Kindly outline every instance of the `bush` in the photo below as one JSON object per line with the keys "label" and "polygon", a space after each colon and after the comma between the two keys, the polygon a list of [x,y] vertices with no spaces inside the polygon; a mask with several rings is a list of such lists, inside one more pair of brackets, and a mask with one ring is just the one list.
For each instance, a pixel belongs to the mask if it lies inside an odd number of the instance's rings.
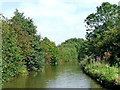
{"label": "bush", "polygon": [[120,85],[119,79],[120,80],[118,77],[119,74],[118,69],[118,68],[114,66],[110,66],[108,62],[107,65],[104,61],[100,61],[100,60],[95,61],[94,59],[90,59],[90,64],[85,58],[84,60],[80,62],[80,64],[85,72],[87,73],[94,78],[99,82],[104,85],[106,86],[104,87],[109,87],[117,85]]}

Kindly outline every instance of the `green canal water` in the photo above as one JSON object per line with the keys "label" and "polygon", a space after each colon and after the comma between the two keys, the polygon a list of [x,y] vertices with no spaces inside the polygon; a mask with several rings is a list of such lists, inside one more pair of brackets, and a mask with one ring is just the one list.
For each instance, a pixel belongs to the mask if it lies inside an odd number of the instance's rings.
{"label": "green canal water", "polygon": [[45,66],[45,70],[42,72],[31,72],[27,75],[25,76],[21,75],[19,76],[13,80],[9,82],[4,83],[3,89],[4,88],[102,88],[99,84],[92,79],[84,73],[83,72],[80,67],[78,63],[76,62],[68,62],[70,63],[61,64],[63,65],[51,66]]}

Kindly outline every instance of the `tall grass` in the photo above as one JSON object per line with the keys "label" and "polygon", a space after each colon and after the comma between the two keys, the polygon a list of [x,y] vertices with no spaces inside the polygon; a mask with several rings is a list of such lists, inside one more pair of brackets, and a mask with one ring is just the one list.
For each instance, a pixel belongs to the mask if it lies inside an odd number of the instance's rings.
{"label": "tall grass", "polygon": [[119,69],[118,65],[112,66],[109,65],[109,63],[107,63],[104,61],[99,60],[95,61],[95,59],[90,59],[90,61],[89,63],[87,59],[84,59],[84,60],[80,62],[80,64],[85,72],[87,73],[94,78],[99,82],[105,86],[106,87],[112,87],[118,85],[120,85],[120,79],[119,77],[120,73],[119,71],[120,67]]}

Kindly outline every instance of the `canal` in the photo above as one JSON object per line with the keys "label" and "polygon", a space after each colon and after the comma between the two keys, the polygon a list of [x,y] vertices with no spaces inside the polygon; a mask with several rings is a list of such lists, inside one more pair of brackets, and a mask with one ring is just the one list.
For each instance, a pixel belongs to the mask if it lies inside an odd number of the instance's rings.
{"label": "canal", "polygon": [[61,64],[63,65],[51,66],[45,66],[45,70],[42,72],[31,72],[27,75],[24,76],[22,75],[19,76],[13,80],[9,82],[4,83],[3,89],[4,88],[102,88],[99,84],[92,79],[84,73],[83,72],[80,67],[78,63],[76,62],[68,62],[70,63]]}

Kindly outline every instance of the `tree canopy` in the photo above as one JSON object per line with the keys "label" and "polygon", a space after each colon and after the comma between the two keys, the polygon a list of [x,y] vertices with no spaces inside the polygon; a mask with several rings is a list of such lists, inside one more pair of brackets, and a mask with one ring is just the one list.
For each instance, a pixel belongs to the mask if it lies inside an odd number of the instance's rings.
{"label": "tree canopy", "polygon": [[88,16],[85,20],[86,25],[85,25],[87,29],[86,32],[87,30],[86,38],[88,42],[89,52],[88,54],[92,54],[93,52],[96,56],[100,56],[103,57],[105,52],[107,52],[107,51],[111,54],[110,59],[111,60],[109,60],[111,64],[115,63],[117,60],[116,61],[115,57],[119,57],[119,51],[115,51],[120,49],[119,45],[120,39],[118,38],[120,34],[119,33],[119,6],[118,6],[115,4],[111,4],[107,2],[103,2],[101,6],[97,7],[96,13],[93,13],[89,15]]}

